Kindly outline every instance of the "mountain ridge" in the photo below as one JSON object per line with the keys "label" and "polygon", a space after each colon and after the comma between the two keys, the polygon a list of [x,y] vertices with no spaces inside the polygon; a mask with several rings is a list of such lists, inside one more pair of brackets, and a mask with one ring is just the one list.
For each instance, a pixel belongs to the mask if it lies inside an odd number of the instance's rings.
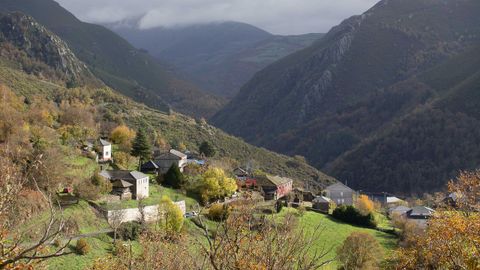
{"label": "mountain ridge", "polygon": [[[352,17],[335,27],[320,40],[310,47],[279,60],[255,75],[229,104],[212,118],[212,122],[219,127],[252,143],[291,155],[303,155],[317,167],[325,169],[341,180],[348,180],[354,188],[379,189],[379,184],[368,185],[368,174],[386,178],[391,177],[383,170],[373,167],[360,173],[359,169],[351,176],[347,165],[332,170],[329,164],[369,138],[376,136],[400,117],[428,104],[440,94],[441,90],[415,79],[420,75],[463,53],[479,42],[480,32],[478,13],[480,5],[474,1],[442,1],[438,0],[404,1],[381,1],[362,15]],[[435,184],[422,185],[418,192],[435,190],[441,187],[455,169],[446,166],[433,164],[436,175],[420,175],[416,180],[437,177]],[[386,186],[386,191],[417,192],[408,188],[404,189]],[[405,161],[406,156],[397,156],[392,152],[391,160]],[[437,74],[434,81],[442,81],[446,74]],[[395,169],[395,173],[402,174],[406,169]],[[429,160],[430,156],[425,152],[421,158]]]}
{"label": "mountain ridge", "polygon": [[19,11],[31,16],[48,29],[56,34],[64,40],[81,60],[89,67],[92,72],[106,84],[126,95],[163,111],[168,111],[172,108],[181,112],[200,117],[207,117],[220,108],[224,101],[220,98],[206,94],[190,83],[174,77],[169,70],[155,59],[146,53],[136,49],[119,36],[102,26],[82,22],[69,12],[52,0],[5,0],[0,3],[0,11],[7,12]]}

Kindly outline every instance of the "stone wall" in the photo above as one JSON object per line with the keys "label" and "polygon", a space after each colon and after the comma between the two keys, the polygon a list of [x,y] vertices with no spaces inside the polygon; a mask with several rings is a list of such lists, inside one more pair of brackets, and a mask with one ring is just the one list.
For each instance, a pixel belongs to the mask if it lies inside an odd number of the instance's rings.
{"label": "stone wall", "polygon": [[[122,220],[122,222],[137,221],[141,220],[141,214],[139,208],[128,208],[130,209],[114,210],[110,210],[105,213],[108,222],[118,218]],[[152,222],[158,220],[159,205],[153,205],[144,207],[145,220],[148,222]],[[179,201],[174,203],[181,209],[183,215],[186,213],[186,206],[185,201]]]}

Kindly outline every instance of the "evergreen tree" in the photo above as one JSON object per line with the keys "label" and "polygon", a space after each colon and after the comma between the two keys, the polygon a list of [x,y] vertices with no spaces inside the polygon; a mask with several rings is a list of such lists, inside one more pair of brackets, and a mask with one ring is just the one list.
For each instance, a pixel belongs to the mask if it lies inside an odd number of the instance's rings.
{"label": "evergreen tree", "polygon": [[164,177],[164,179],[163,184],[168,187],[173,187],[171,188],[179,189],[183,186],[184,182],[184,177],[179,168],[176,164],[172,164],[172,165],[167,172]]}
{"label": "evergreen tree", "polygon": [[141,128],[137,133],[133,143],[132,148],[131,154],[136,157],[139,157],[141,163],[150,159],[152,152],[152,148],[150,143],[147,138],[145,131]]}
{"label": "evergreen tree", "polygon": [[216,154],[216,150],[214,146],[210,143],[206,141],[205,141],[200,145],[199,149],[200,153],[202,153],[207,157],[212,157]]}

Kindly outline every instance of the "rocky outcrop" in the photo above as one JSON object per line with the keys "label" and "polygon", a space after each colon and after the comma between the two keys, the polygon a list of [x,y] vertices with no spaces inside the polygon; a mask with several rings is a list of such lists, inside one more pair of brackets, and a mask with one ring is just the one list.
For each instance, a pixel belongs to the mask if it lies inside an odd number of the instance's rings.
{"label": "rocky outcrop", "polygon": [[[2,45],[3,53],[8,49],[11,53],[12,48],[17,50],[23,54],[16,54],[18,57],[25,56],[33,62],[39,62],[44,64],[53,70],[59,77],[70,85],[80,85],[88,83],[95,83],[99,84],[99,81],[94,77],[85,64],[78,59],[63,40],[38,23],[31,17],[18,12],[10,13],[0,14],[0,44]],[[25,59],[22,59],[25,70],[26,68]],[[11,59],[15,61],[20,59]]]}

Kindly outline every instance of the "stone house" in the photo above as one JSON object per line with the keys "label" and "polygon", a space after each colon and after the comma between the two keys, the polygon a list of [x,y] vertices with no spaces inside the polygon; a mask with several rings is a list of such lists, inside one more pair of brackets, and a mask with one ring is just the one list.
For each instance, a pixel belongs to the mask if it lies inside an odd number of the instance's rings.
{"label": "stone house", "polygon": [[313,199],[312,204],[312,209],[320,212],[327,213],[328,213],[331,207],[332,204],[333,206],[333,202],[330,198],[323,196],[317,196]]}
{"label": "stone house", "polygon": [[179,167],[180,171],[183,172],[185,167],[188,163],[187,156],[183,153],[172,148],[169,152],[163,153],[157,156],[152,160],[144,164],[142,164],[141,169],[144,172],[151,172],[155,171],[159,174],[163,174],[167,172],[170,167],[174,164]]}
{"label": "stone house", "polygon": [[108,180],[112,182],[112,194],[118,195],[122,198],[126,198],[130,197],[137,200],[143,198],[149,197],[149,176],[137,171],[119,170],[114,170],[108,171],[104,170],[99,174]]}
{"label": "stone house", "polygon": [[352,189],[345,185],[340,182],[331,185],[325,188],[324,191],[325,196],[331,199],[335,204],[340,205],[353,205],[355,200],[356,194],[356,192]]}

